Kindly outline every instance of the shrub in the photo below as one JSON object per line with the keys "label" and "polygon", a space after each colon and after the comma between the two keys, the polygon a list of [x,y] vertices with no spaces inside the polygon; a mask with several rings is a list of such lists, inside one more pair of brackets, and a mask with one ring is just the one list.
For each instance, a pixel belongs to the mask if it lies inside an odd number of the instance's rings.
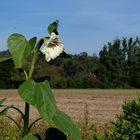
{"label": "shrub", "polygon": [[139,139],[140,135],[139,133],[140,131],[140,95],[136,100],[128,101],[126,101],[122,106],[123,112],[124,113],[119,116],[118,115],[116,121],[112,122],[112,127],[111,125],[112,131],[112,138],[113,136],[115,140],[135,140]]}

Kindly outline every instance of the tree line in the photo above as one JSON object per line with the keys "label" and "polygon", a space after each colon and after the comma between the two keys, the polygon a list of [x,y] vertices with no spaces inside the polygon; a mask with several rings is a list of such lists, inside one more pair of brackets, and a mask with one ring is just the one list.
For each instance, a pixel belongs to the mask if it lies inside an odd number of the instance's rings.
{"label": "tree line", "polygon": [[[109,42],[105,45],[104,45],[102,49],[99,53],[99,55],[94,54],[91,56],[86,52],[82,52],[79,54],[75,55],[63,53],[60,57],[48,63],[45,61],[44,56],[40,53],[38,60],[39,62],[34,73],[34,78],[38,81],[44,80],[44,78],[50,81],[51,88],[140,88],[140,37],[135,38],[121,38],[123,39],[116,38],[113,42]],[[19,69],[15,69],[12,60],[8,60],[0,63],[0,88],[18,88],[18,85],[24,81],[25,79],[23,71]],[[9,55],[7,51],[2,51],[0,55]],[[24,65],[30,65],[30,57],[28,63]]]}

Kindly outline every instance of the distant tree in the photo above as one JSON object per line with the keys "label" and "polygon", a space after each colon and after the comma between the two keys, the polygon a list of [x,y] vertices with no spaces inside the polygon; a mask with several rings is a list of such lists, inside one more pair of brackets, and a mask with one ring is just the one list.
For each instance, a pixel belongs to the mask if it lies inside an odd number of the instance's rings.
{"label": "distant tree", "polygon": [[11,78],[12,76],[12,72],[14,68],[14,64],[13,64],[12,60],[8,60],[4,62],[1,62],[0,65],[0,89],[3,89],[14,88],[14,85]]}
{"label": "distant tree", "polygon": [[[136,38],[130,38],[116,39],[112,42],[108,42],[99,53],[99,57],[94,53],[93,56],[89,56],[87,52],[82,52],[79,54],[74,55],[65,53],[65,52],[60,55],[57,59],[53,60],[48,63],[44,60],[44,56],[40,54],[36,68],[33,77],[36,81],[40,81],[45,79],[50,81],[51,88],[140,88],[140,40],[137,36]],[[18,85],[25,80],[23,72],[14,68],[12,60],[8,60],[0,64],[0,88],[18,88]],[[8,56],[10,54],[6,51],[0,53],[0,55]],[[26,62],[25,67],[30,63]],[[30,62],[30,57],[29,60]]]}
{"label": "distant tree", "polygon": [[109,43],[102,48],[104,49],[100,51],[99,56],[99,63],[98,76],[100,80],[106,83],[111,87],[117,88],[119,87],[123,88],[131,86],[138,87],[140,87],[140,64],[140,41],[138,37],[136,38],[128,38],[130,39],[123,38],[122,40],[118,39],[114,40],[114,42],[113,43]]}

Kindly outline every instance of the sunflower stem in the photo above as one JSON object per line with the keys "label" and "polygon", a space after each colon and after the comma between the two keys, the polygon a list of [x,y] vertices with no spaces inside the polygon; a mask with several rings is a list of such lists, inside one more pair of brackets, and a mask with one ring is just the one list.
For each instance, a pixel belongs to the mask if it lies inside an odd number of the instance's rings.
{"label": "sunflower stem", "polygon": [[[29,132],[29,119],[30,105],[29,103],[25,102],[25,108],[24,123],[23,132],[23,136],[27,135]],[[30,80],[32,77],[35,66],[36,58],[37,60],[38,50],[39,50],[37,46],[36,47],[34,50],[33,56],[30,69],[28,76],[25,71],[24,71],[26,79],[26,80]]]}

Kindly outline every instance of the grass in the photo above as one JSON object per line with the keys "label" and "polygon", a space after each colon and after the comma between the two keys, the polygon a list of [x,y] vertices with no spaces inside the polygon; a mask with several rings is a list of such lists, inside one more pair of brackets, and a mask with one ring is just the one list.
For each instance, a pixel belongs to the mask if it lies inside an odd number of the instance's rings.
{"label": "grass", "polygon": [[0,139],[3,140],[17,140],[18,139],[19,140],[20,133],[19,132],[15,125],[10,121],[6,118],[5,117],[1,117],[0,120]]}
{"label": "grass", "polygon": [[[21,140],[20,133],[15,125],[9,120],[5,117],[1,117],[3,118],[0,118],[0,140]],[[79,126],[81,131],[82,139],[89,140],[89,138],[90,138],[97,132],[95,126],[93,125],[88,124],[88,122],[86,124],[84,121],[85,120],[81,121],[78,125]],[[39,134],[43,140],[45,137],[45,133],[46,129],[50,127],[47,123],[43,121],[40,121],[34,125],[31,130],[32,133],[35,134]],[[68,135],[68,140],[72,140],[73,139],[69,136]],[[87,120],[88,121],[87,117],[88,116],[85,116]],[[20,125],[22,126],[22,122]]]}

